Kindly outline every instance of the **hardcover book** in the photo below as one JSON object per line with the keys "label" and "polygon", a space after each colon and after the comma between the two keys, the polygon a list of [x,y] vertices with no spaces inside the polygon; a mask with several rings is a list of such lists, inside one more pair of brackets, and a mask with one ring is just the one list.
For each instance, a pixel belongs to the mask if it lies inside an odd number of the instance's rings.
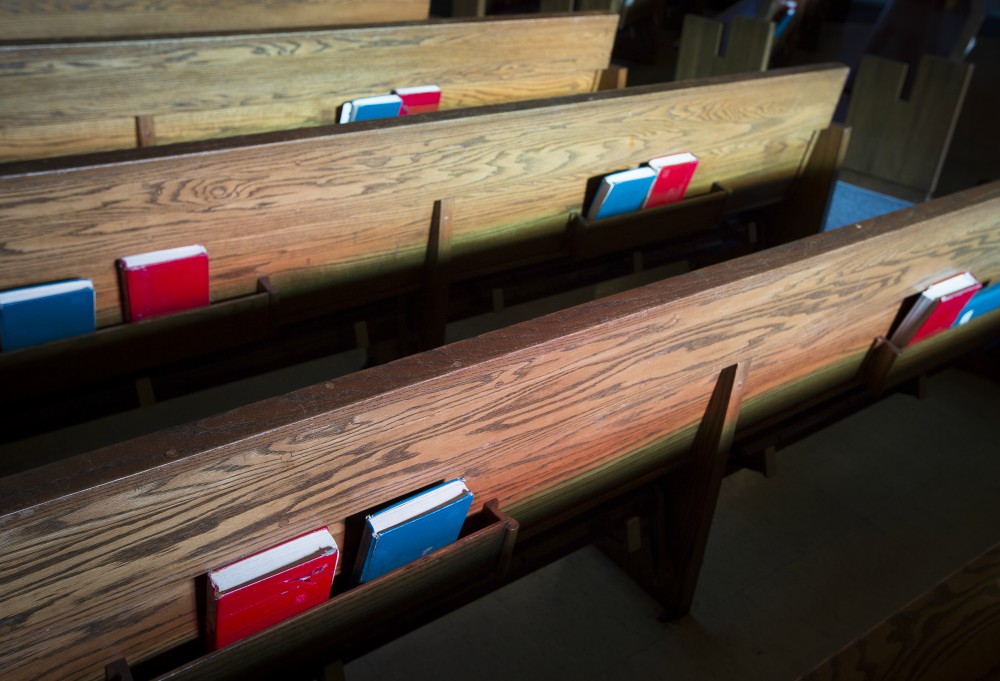
{"label": "hardcover book", "polygon": [[208,600],[206,614],[206,637],[210,650],[218,649],[326,601],[329,597],[339,556],[338,547],[327,527],[322,527],[218,568],[208,574]]}
{"label": "hardcover book", "polygon": [[39,345],[52,341],[95,332],[95,294],[92,281],[88,279],[76,279],[27,287],[0,292],[0,349],[7,351]]}
{"label": "hardcover book", "polygon": [[603,178],[591,204],[587,216],[591,220],[605,218],[640,210],[656,176],[656,171],[647,166],[610,174]]}
{"label": "hardcover book", "polygon": [[905,347],[913,345],[951,327],[963,307],[983,285],[968,271],[934,283],[923,292],[908,312],[890,339],[897,347]]}
{"label": "hardcover book", "polygon": [[970,320],[1000,308],[1000,284],[996,283],[981,289],[974,294],[959,312],[956,318],[954,325],[966,324]]}
{"label": "hardcover book", "polygon": [[474,497],[466,486],[464,479],[455,479],[432,488],[371,515],[366,519],[353,576],[355,583],[364,583],[415,560],[455,541],[458,537]]}
{"label": "hardcover book", "polygon": [[435,85],[393,89],[393,93],[401,98],[402,102],[400,115],[423,113],[437,111],[441,101],[441,89]]}
{"label": "hardcover book", "polygon": [[119,258],[118,265],[126,320],[134,322],[208,305],[209,301],[209,268],[207,252],[200,244]]}
{"label": "hardcover book", "polygon": [[396,117],[400,114],[403,100],[397,95],[393,94],[355,99],[342,105],[339,123],[343,124],[353,122]]}
{"label": "hardcover book", "polygon": [[679,201],[683,198],[698,165],[698,158],[690,153],[679,153],[652,159],[648,162],[649,167],[656,171],[656,177],[643,204],[643,208],[651,208]]}

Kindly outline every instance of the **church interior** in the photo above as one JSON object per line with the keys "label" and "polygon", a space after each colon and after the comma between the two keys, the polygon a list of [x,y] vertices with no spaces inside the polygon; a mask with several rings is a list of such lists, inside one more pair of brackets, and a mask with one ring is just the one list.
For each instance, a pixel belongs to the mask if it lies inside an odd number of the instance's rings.
{"label": "church interior", "polygon": [[[992,0],[381,0],[340,0],[197,3],[167,0],[154,7],[83,2],[63,17],[44,2],[6,3],[0,41],[0,164],[0,368],[4,414],[0,455],[0,658],[4,678],[144,679],[289,678],[360,681],[470,678],[593,681],[673,679],[1000,679],[1000,456],[993,416],[1000,401],[1000,311],[958,306],[928,341],[898,340],[907,308],[944,277],[968,270],[978,279],[972,300],[985,300],[1000,273],[1000,144],[991,129],[1000,101],[1000,4]],[[209,641],[217,616],[209,571],[325,524],[340,551],[324,601],[216,650]],[[375,513],[451,478],[465,479],[475,498],[459,535],[374,581],[358,583],[360,527]],[[206,303],[141,322],[121,255],[195,244],[207,248]],[[13,343],[19,289],[76,277],[93,279],[88,332],[19,349]],[[676,202],[605,217],[598,208],[616,192],[608,177],[677,151],[700,156]],[[440,107],[407,113],[403,87],[438,82]],[[396,107],[390,119],[362,120],[366,96]]]}

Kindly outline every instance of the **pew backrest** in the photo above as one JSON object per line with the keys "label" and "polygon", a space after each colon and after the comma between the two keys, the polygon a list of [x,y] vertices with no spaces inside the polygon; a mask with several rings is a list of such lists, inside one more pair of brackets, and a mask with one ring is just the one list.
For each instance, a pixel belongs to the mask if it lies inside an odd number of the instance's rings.
{"label": "pew backrest", "polygon": [[[1000,185],[992,184],[845,229],[825,233],[199,421],[0,480],[0,613],[0,664],[29,677],[96,678],[112,659],[142,660],[198,635],[196,579],[220,564],[326,523],[343,543],[345,518],[443,478],[463,476],[480,499],[497,498],[502,508],[528,527],[580,499],[684,456],[721,368],[750,360],[741,419],[758,420],[854,377],[873,338],[886,333],[903,300],[951,272],[970,270],[983,280],[1000,276]],[[951,333],[970,333],[997,322],[996,315],[982,317]],[[917,351],[931,351],[948,337],[942,334]]]}
{"label": "pew backrest", "polygon": [[430,0],[263,0],[227,0],[223,2],[203,3],[190,0],[167,0],[155,3],[125,0],[112,3],[93,0],[69,3],[46,0],[29,0],[25,2],[7,2],[0,5],[0,41],[25,40],[53,40],[175,33],[206,33],[383,22],[424,20],[428,18]]}
{"label": "pew backrest", "polygon": [[272,33],[50,44],[0,45],[0,70],[4,86],[0,98],[0,162],[181,142],[335,123],[339,106],[354,98],[387,94],[396,87],[438,85],[442,90],[442,109],[456,108],[595,91],[610,60],[617,22],[616,15],[595,13],[546,17],[494,18]]}
{"label": "pew backrest", "polygon": [[30,164],[0,178],[0,290],[72,277],[91,277],[97,292],[98,326],[120,323],[122,312],[114,261],[123,255],[200,242],[210,256],[213,302],[254,293],[258,276],[266,276],[281,290],[283,306],[298,294],[377,277],[411,274],[423,263],[435,200],[453,197],[453,254],[456,270],[499,245],[531,240],[539,245],[529,258],[563,249],[568,214],[581,208],[588,180],[669,152],[690,151],[702,159],[688,193],[703,194],[716,182],[725,182],[735,193],[767,182],[789,193],[818,135],[830,122],[847,69],[832,65],[622,90],[432,114],[425,117],[264,136],[254,143],[192,145],[182,153],[153,148],[124,153],[128,160],[35,170]]}

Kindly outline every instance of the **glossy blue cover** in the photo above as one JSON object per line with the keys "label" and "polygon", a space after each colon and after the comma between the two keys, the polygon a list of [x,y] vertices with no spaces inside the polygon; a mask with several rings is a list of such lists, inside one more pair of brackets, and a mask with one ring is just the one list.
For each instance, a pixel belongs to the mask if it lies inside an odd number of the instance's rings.
{"label": "glossy blue cover", "polygon": [[656,176],[656,172],[647,167],[642,167],[609,175],[604,178],[595,198],[594,203],[588,215],[588,219],[600,219],[637,211],[641,208]]}
{"label": "glossy blue cover", "polygon": [[399,116],[402,105],[402,100],[397,96],[386,96],[382,97],[378,97],[354,100],[352,103],[354,107],[351,120],[353,122],[395,117]]}
{"label": "glossy blue cover", "polygon": [[[458,537],[472,503],[473,494],[467,490],[463,495],[429,511],[378,533],[373,533],[371,521],[378,513],[369,516],[366,522],[359,552],[359,568],[354,569],[357,583],[364,583],[426,555],[455,541]],[[438,488],[433,488],[420,494],[427,494]],[[378,512],[383,513],[396,506]]]}
{"label": "glossy blue cover", "polygon": [[996,283],[981,289],[970,299],[959,313],[954,321],[953,326],[957,326],[965,323],[972,319],[992,311],[1000,307],[1000,283]]}
{"label": "glossy blue cover", "polygon": [[[91,280],[74,280],[23,288],[0,293],[0,349],[7,351],[39,345],[52,341],[93,332],[95,328],[95,295]],[[49,292],[61,286],[71,286],[79,284],[78,289],[53,294]]]}

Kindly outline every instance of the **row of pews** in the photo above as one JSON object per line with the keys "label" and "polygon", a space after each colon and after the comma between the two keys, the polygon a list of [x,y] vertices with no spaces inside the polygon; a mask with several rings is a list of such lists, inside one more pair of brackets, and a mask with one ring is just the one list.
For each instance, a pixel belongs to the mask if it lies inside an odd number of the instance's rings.
{"label": "row of pews", "polygon": [[[835,64],[631,88],[609,67],[615,17],[585,14],[420,23],[262,35],[4,46],[14,97],[4,91],[0,185],[0,290],[75,276],[95,281],[98,333],[0,355],[7,437],[87,416],[115,382],[158,376],[198,387],[197,375],[231,376],[357,346],[369,351],[370,368],[47,464],[7,467],[0,483],[0,664],[19,678],[307,678],[597,539],[676,617],[689,609],[722,477],[740,465],[766,468],[767,452],[818,411],[842,413],[991,338],[1000,319],[990,314],[901,353],[888,355],[876,340],[888,333],[904,301],[943,276],[968,269],[985,281],[1000,275],[1000,185],[987,185],[833,232],[818,232],[850,134],[831,120],[848,72]],[[345,575],[355,559],[357,521],[369,510],[432,484],[461,475],[477,498],[460,541],[371,583],[349,589],[338,579],[331,601],[230,647],[205,655],[200,642],[208,570],[320,525],[328,525],[343,550]],[[123,324],[113,261],[122,253],[204,243],[211,258],[212,306],[147,323]],[[693,151],[702,161],[685,201],[631,216],[591,222],[581,215],[593,179],[672,151]],[[621,264],[690,262],[691,272],[445,345],[448,324],[577,285],[621,275]],[[330,108],[353,96],[390,89],[403,80],[431,79],[442,86],[449,111],[331,127]],[[92,77],[114,102],[92,102],[71,84]],[[153,71],[193,89],[138,86]],[[109,143],[98,130],[115,118],[124,132]],[[145,144],[136,130],[155,131],[156,144]],[[553,41],[533,50],[536,29]],[[199,30],[220,32],[206,17]],[[376,352],[383,335],[393,350]]]}

